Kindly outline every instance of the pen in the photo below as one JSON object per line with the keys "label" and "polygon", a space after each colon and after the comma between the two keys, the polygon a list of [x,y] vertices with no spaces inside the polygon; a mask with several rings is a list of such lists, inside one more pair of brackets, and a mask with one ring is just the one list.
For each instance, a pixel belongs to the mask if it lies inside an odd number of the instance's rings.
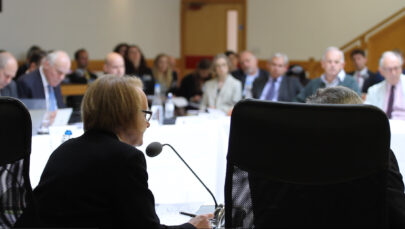
{"label": "pen", "polygon": [[179,212],[180,214],[191,217],[196,217],[196,215],[191,213],[183,212]]}

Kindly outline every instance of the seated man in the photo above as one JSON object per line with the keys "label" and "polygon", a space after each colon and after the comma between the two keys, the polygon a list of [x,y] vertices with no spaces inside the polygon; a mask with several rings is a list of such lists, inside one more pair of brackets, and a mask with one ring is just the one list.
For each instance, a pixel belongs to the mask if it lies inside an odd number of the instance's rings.
{"label": "seated man", "polygon": [[345,64],[344,59],[344,53],[336,47],[330,47],[326,49],[321,61],[322,67],[325,72],[321,77],[311,80],[301,91],[297,96],[295,100],[299,102],[304,102],[310,95],[314,94],[320,88],[330,87],[339,85],[347,87],[355,91],[360,95],[360,91],[356,82],[351,76],[346,74],[343,69]]}
{"label": "seated man", "polygon": [[[393,152],[390,150],[389,154],[387,179],[386,188],[387,214],[388,216],[389,228],[405,228],[405,202],[404,185],[402,176],[400,172],[397,160]],[[307,99],[307,103],[316,104],[362,104],[362,100],[356,92],[345,87],[338,86],[323,89],[319,89],[315,94],[311,96]]]}
{"label": "seated man", "polygon": [[70,59],[66,52],[62,51],[55,51],[48,54],[44,62],[40,68],[28,74],[21,76],[17,81],[18,91],[21,98],[28,98],[45,99],[46,101],[48,111],[54,111],[60,108],[65,107],[61,93],[60,84],[64,79],[66,74],[70,71],[70,67],[71,63]]}
{"label": "seated man", "polygon": [[370,104],[376,106],[385,111],[389,119],[398,119],[405,120],[405,76],[402,72],[402,68],[403,60],[401,56],[397,53],[390,51],[388,51],[383,53],[379,63],[379,72],[384,76],[385,80],[369,88],[368,91],[365,103]]}
{"label": "seated man", "polygon": [[74,83],[85,84],[89,82],[94,81],[97,77],[97,75],[88,70],[88,59],[89,61],[88,52],[84,49],[80,49],[75,52],[74,56],[77,64],[77,67],[75,71],[68,75],[67,74],[67,79],[68,77],[70,83]]}
{"label": "seated man", "polygon": [[383,80],[383,79],[379,78],[375,73],[368,70],[367,65],[366,67],[367,62],[367,58],[364,51],[360,49],[356,49],[351,52],[351,58],[353,62],[355,68],[355,72],[348,73],[353,76],[358,84],[359,87],[362,93],[362,94],[366,94],[369,87]]}
{"label": "seated man", "polygon": [[124,76],[125,72],[125,63],[123,58],[120,54],[113,52],[112,52],[108,54],[105,60],[104,67],[104,73],[107,74],[118,76]]}
{"label": "seated man", "polygon": [[0,96],[8,96],[17,98],[18,96],[16,83],[12,80],[15,76],[18,68],[18,65],[16,60],[12,54],[8,52],[1,52],[0,55]]}
{"label": "seated man", "polygon": [[259,76],[253,83],[252,92],[253,98],[257,98],[262,100],[279,101],[292,102],[295,97],[300,91],[302,87],[299,81],[296,77],[288,77],[285,75],[288,69],[288,59],[287,55],[280,53],[276,53],[268,62],[268,68],[270,73],[270,77],[263,76]]}
{"label": "seated man", "polygon": [[259,77],[263,77],[268,78],[269,73],[266,71],[258,67],[258,62],[256,57],[252,52],[248,51],[244,51],[239,55],[240,61],[240,65],[241,69],[239,69],[231,73],[232,75],[242,83],[242,94],[243,98],[251,98],[252,96],[252,88],[254,80]]}

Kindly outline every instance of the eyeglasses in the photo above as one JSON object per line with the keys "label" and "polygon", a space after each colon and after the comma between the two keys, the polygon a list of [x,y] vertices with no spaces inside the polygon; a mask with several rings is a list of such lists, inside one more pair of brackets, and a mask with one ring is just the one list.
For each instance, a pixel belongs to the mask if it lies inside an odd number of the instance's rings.
{"label": "eyeglasses", "polygon": [[389,68],[387,67],[383,67],[382,70],[386,72],[397,72],[402,70],[401,66],[396,66],[394,67]]}
{"label": "eyeglasses", "polygon": [[151,112],[153,111],[143,110],[141,111],[144,113],[146,121],[148,121],[149,122],[151,118],[153,113]]}

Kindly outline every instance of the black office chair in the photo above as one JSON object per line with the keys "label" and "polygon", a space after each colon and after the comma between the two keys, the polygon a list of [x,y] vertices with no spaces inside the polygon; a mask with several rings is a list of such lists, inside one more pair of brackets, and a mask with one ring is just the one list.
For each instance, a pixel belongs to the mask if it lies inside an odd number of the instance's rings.
{"label": "black office chair", "polygon": [[377,108],[366,105],[316,105],[245,100],[238,103],[232,112],[225,189],[225,228],[382,228],[387,227],[387,220],[385,192],[390,140],[389,123],[385,114]]}
{"label": "black office chair", "polygon": [[0,185],[0,228],[8,228],[13,227],[18,218],[20,217],[28,203],[32,202],[32,190],[29,177],[29,166],[31,147],[31,127],[32,129],[31,119],[28,111],[22,103],[16,99],[8,97],[0,97]]}

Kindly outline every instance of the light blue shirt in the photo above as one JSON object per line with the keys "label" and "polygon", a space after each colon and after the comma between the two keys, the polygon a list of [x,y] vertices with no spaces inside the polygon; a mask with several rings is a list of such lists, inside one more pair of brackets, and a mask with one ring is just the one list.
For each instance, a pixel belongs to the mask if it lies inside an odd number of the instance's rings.
{"label": "light blue shirt", "polygon": [[252,98],[252,92],[251,92],[254,80],[259,76],[260,71],[259,68],[256,72],[256,74],[248,75],[246,75],[245,83],[244,86],[243,90],[243,94],[242,94],[244,98]]}
{"label": "light blue shirt", "polygon": [[[281,77],[276,78],[275,87],[275,92],[273,98],[271,98],[271,101],[278,101],[279,90],[282,80],[284,76],[279,76]],[[271,80],[274,79],[270,76],[269,75],[269,79],[265,85],[265,86],[260,97],[261,100],[265,100],[265,98],[267,94],[271,87]]]}

